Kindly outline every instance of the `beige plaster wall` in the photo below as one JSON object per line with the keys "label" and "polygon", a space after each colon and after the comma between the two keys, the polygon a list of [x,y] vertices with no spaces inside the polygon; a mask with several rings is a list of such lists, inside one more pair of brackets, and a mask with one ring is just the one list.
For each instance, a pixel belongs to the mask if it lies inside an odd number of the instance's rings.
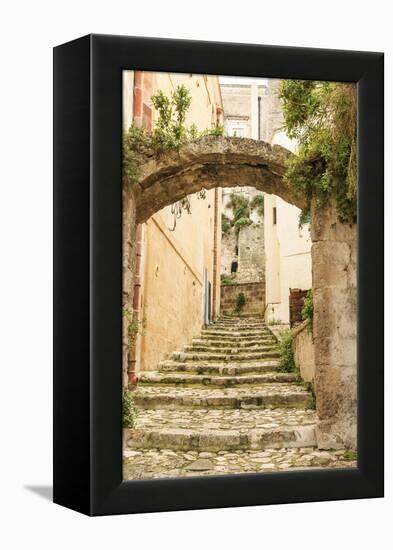
{"label": "beige plaster wall", "polygon": [[[290,288],[297,288],[305,290],[312,288],[311,248],[311,239],[308,224],[299,229],[299,219],[300,209],[287,203],[278,197],[265,194],[265,222],[264,226],[265,236],[266,266],[266,305],[265,318],[267,322],[280,320],[285,324],[289,323],[289,296]],[[287,148],[292,151],[296,149],[296,145],[293,141],[288,139],[283,131],[275,131],[271,144],[277,144]],[[276,208],[276,224],[273,223],[273,208]]]}
{"label": "beige plaster wall", "polygon": [[[196,194],[190,196],[191,214],[184,211],[174,227],[174,219],[171,205],[154,214],[142,227],[142,271],[140,301],[140,317],[143,321],[143,329],[137,340],[136,349],[136,371],[155,370],[159,361],[168,357],[172,352],[180,349],[199,333],[203,322],[204,270],[207,270],[207,277],[212,286],[216,285],[215,300],[215,310],[219,312],[220,294],[220,270],[219,266],[221,229],[221,189],[207,190],[205,199],[198,198]],[[187,125],[195,124],[200,131],[214,126],[220,118],[221,97],[217,78],[201,75],[156,73],[150,73],[153,91],[160,89],[168,96],[179,85],[184,84],[190,91],[192,100],[186,121]],[[153,108],[153,128],[158,115]],[[214,270],[214,256],[217,260],[217,271]],[[152,107],[148,97],[146,103]]]}

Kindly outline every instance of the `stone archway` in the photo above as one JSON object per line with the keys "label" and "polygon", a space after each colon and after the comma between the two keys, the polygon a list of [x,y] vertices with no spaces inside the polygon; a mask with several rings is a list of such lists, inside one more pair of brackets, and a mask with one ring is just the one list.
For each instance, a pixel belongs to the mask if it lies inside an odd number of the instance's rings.
{"label": "stone archway", "polygon": [[[312,259],[314,306],[315,387],[317,400],[318,426],[318,441],[320,448],[356,447],[356,237],[356,227],[341,223],[338,219],[334,199],[322,208],[312,204],[311,217]],[[123,187],[123,306],[132,309],[137,256],[137,226],[144,222],[156,212],[188,195],[204,189],[219,187],[252,186],[266,193],[277,195],[285,201],[300,208],[305,207],[305,200],[294,192],[285,180],[286,161],[293,154],[281,147],[250,139],[208,136],[184,145],[180,150],[166,152],[156,156],[146,156],[139,167],[138,181],[131,187]],[[127,371],[127,357],[124,353],[123,370]],[[125,350],[128,342],[123,341]]]}

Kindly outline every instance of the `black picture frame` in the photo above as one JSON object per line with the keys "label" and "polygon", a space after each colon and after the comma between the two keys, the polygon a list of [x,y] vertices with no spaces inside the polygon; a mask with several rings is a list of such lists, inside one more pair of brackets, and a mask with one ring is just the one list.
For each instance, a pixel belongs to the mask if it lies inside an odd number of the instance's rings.
{"label": "black picture frame", "polygon": [[[383,54],[377,53],[99,35],[89,35],[54,48],[54,502],[89,515],[117,514],[378,497],[383,496],[383,193]],[[121,373],[122,224],[121,161],[122,69],[357,82],[358,88],[359,217],[358,290],[358,468],[152,480],[122,481]]]}

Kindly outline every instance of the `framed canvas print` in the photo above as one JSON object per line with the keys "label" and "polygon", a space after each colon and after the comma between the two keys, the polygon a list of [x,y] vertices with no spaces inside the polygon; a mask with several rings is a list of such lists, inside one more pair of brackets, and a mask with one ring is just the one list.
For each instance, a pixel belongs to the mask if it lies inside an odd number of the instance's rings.
{"label": "framed canvas print", "polygon": [[90,35],[54,48],[54,502],[87,514],[98,515],[376,497],[383,497],[383,54],[375,53]]}

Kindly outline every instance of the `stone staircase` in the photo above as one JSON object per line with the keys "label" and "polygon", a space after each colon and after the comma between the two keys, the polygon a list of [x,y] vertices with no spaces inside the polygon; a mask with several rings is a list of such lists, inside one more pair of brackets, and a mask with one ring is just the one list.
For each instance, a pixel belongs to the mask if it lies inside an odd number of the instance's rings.
{"label": "stone staircase", "polygon": [[136,428],[126,431],[124,457],[124,478],[131,479],[267,471],[309,467],[338,467],[349,466],[343,459],[343,451],[321,452],[316,449],[315,427],[316,411],[307,409],[312,396],[298,381],[295,374],[278,372],[277,341],[260,316],[243,317],[222,316],[217,322],[202,329],[201,335],[181,351],[173,352],[171,358],[160,363],[157,370],[141,373],[134,399],[138,412]]}

